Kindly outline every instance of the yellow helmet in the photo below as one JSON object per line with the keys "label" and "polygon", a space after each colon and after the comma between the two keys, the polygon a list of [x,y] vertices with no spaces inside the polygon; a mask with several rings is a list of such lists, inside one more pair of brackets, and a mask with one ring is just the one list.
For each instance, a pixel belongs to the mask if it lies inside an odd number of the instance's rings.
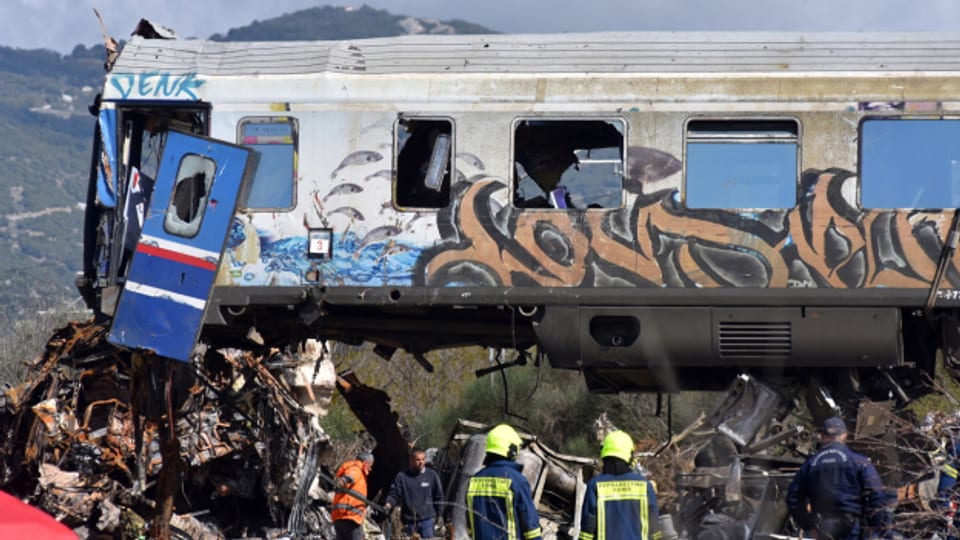
{"label": "yellow helmet", "polygon": [[601,459],[609,456],[619,458],[628,463],[633,459],[634,444],[631,437],[624,431],[618,430],[610,433],[605,437],[601,452]]}
{"label": "yellow helmet", "polygon": [[516,431],[510,426],[506,424],[499,424],[488,432],[486,440],[486,452],[498,455],[510,459],[514,459],[519,451],[522,442]]}

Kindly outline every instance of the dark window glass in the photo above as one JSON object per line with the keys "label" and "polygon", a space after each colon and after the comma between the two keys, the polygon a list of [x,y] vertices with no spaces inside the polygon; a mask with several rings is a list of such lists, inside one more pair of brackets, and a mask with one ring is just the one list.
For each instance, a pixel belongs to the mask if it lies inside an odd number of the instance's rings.
{"label": "dark window glass", "polygon": [[443,119],[401,118],[397,124],[397,150],[395,200],[396,205],[401,208],[441,208],[449,205],[450,195],[452,154],[453,146],[451,121]]}

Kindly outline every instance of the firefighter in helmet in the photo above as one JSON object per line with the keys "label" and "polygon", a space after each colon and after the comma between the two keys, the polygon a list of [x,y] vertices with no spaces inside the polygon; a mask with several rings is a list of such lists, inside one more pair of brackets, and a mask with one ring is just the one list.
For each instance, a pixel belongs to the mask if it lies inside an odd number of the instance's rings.
{"label": "firefighter in helmet", "polygon": [[632,439],[625,431],[612,431],[605,438],[601,452],[603,466],[601,474],[591,479],[587,486],[581,514],[580,540],[645,540],[661,538],[656,495],[652,483],[632,467],[634,447]]}
{"label": "firefighter in helmet", "polygon": [[946,540],[960,540],[958,533],[960,529],[960,513],[957,512],[960,487],[958,483],[958,468],[960,468],[960,434],[952,432],[946,446],[946,461],[941,465],[936,498],[932,507],[943,512],[948,528]]}
{"label": "firefighter in helmet", "polygon": [[523,468],[515,461],[523,441],[510,425],[500,424],[488,432],[486,440],[486,455],[483,468],[470,479],[466,495],[468,532],[473,540],[541,540],[542,532],[539,523],[539,517],[534,504],[528,482],[521,472]]}

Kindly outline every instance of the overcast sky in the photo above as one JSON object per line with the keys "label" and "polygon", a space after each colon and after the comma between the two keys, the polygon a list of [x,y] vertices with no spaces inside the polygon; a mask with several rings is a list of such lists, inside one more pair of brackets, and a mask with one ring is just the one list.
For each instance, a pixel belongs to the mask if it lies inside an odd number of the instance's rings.
{"label": "overcast sky", "polygon": [[500,32],[527,33],[623,30],[746,30],[859,31],[882,30],[960,30],[960,0],[481,0],[369,0],[352,4],[303,0],[0,0],[0,45],[26,49],[47,48],[68,54],[77,43],[89,46],[102,43],[100,28],[93,11],[99,9],[110,34],[117,39],[126,39],[140,18],[146,18],[171,28],[182,37],[205,37],[253,22],[312,7],[327,5],[367,5],[399,14],[446,20],[456,18],[479,24]]}

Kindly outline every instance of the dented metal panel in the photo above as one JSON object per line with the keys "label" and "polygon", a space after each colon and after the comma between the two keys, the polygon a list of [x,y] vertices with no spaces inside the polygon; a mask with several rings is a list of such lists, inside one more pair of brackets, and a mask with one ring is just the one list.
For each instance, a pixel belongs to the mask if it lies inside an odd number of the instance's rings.
{"label": "dented metal panel", "polygon": [[[120,345],[150,350],[162,356],[188,362],[203,321],[203,316],[235,210],[244,185],[256,164],[250,149],[215,142],[178,133],[169,133],[160,170],[155,181],[153,198],[148,207],[140,209],[139,223],[128,224],[142,229],[111,329],[110,342]],[[141,188],[138,179],[130,185],[130,195]]]}

